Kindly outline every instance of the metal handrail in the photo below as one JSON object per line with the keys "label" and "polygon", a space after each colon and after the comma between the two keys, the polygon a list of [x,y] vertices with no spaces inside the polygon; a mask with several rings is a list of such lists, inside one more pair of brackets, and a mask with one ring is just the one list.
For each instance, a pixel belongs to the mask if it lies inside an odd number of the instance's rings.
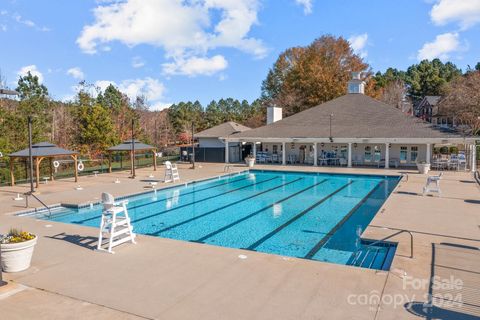
{"label": "metal handrail", "polygon": [[32,196],[41,204],[47,209],[49,213],[49,217],[51,217],[52,214],[50,209],[47,205],[31,192],[27,192],[24,194],[26,198],[26,207],[28,207],[28,196]]}
{"label": "metal handrail", "polygon": [[[413,242],[414,242],[413,238],[413,234],[411,231],[404,229],[403,229],[399,231],[381,239],[373,242],[373,243],[366,245],[366,247],[374,246],[375,245],[379,243],[389,239],[402,233],[408,233],[410,236],[410,258],[413,258],[414,254],[413,247]],[[389,227],[384,227],[382,228],[387,229],[393,230],[395,229],[387,228]]]}

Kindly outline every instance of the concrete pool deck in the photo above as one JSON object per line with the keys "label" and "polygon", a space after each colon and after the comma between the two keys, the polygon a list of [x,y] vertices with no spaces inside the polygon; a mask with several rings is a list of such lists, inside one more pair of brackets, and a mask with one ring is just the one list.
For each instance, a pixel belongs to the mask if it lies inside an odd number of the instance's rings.
{"label": "concrete pool deck", "polygon": [[[122,245],[113,256],[92,251],[98,235],[96,228],[12,216],[11,212],[23,210],[23,203],[12,200],[16,193],[28,190],[26,185],[0,188],[0,234],[15,226],[36,233],[39,237],[31,268],[21,273],[3,275],[11,283],[0,290],[0,307],[2,318],[21,319],[34,317],[38,319],[87,318],[110,319],[411,319],[422,317],[449,319],[474,319],[480,316],[480,245],[480,190],[471,173],[447,172],[441,182],[442,197],[420,196],[426,177],[410,171],[408,179],[403,179],[363,234],[364,238],[379,239],[402,229],[412,231],[414,239],[414,258],[410,258],[409,234],[403,233],[389,240],[400,243],[390,272],[372,270],[207,245],[139,235],[137,245]],[[128,171],[81,178],[78,184],[66,179],[40,186],[39,195],[46,204],[97,202],[102,191],[107,190],[117,196],[142,192],[151,169],[137,169],[137,180],[128,179]],[[188,169],[189,165],[180,165],[181,182],[223,175],[224,164],[197,164],[197,170]],[[407,171],[399,170],[295,167],[269,166],[255,168],[286,170],[397,175]],[[451,278],[462,280],[454,289],[435,285],[439,280]],[[427,293],[434,297],[433,308],[424,309],[423,303],[428,301]],[[163,168],[155,173],[155,178],[163,179]],[[247,168],[240,166],[231,168],[237,172]],[[80,191],[74,189],[79,183],[84,189]],[[238,255],[246,255],[248,259],[240,259]],[[117,177],[121,184],[112,183]],[[31,206],[40,206],[31,200]]]}

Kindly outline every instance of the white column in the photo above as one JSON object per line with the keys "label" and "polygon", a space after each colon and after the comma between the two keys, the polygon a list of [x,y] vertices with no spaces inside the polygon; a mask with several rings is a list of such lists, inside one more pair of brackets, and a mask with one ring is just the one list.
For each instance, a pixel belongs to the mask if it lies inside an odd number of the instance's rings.
{"label": "white column", "polygon": [[286,163],[286,142],[282,142],[282,165],[284,165],[285,167]]}
{"label": "white column", "polygon": [[229,143],[227,139],[225,139],[225,163],[229,163]]}
{"label": "white column", "polygon": [[318,150],[317,145],[319,145],[315,142],[313,145],[314,155],[314,164],[315,168],[318,164],[317,161],[318,163],[318,159],[317,150]]}
{"label": "white column", "polygon": [[351,168],[352,166],[352,144],[350,141],[348,144],[348,167]]}
{"label": "white column", "polygon": [[431,163],[431,144],[427,143],[429,144],[426,144],[426,163],[429,164]]}
{"label": "white column", "polygon": [[389,145],[391,144],[387,143],[385,145],[386,148],[385,153],[385,169],[389,169],[389,148],[390,150]]}
{"label": "white column", "polygon": [[257,154],[256,147],[256,142],[253,142],[253,156],[256,160],[256,152]]}
{"label": "white column", "polygon": [[470,147],[472,148],[471,157],[471,171],[474,172],[475,172],[477,168],[476,165],[476,145],[474,144]]}

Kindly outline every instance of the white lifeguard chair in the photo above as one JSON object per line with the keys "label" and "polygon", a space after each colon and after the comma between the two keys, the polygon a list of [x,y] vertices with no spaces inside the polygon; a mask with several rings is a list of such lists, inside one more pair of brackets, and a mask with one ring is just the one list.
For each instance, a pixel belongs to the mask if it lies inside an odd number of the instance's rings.
{"label": "white lifeguard chair", "polygon": [[174,182],[180,180],[178,169],[176,164],[172,164],[170,161],[166,161],[165,164],[165,176],[164,181],[165,183]]}
{"label": "white lifeguard chair", "polygon": [[437,193],[441,196],[440,181],[443,175],[443,172],[439,173],[441,174],[435,176],[431,176],[427,177],[427,179],[426,184],[423,189],[423,195],[427,194],[428,193]]}
{"label": "white lifeguard chair", "polygon": [[[108,193],[102,193],[103,210],[102,213],[97,250],[113,253],[112,248],[129,241],[134,244],[136,243],[135,238],[136,236],[133,232],[130,219],[128,215],[127,207],[128,201],[126,200],[120,202],[116,202],[113,196]],[[108,240],[103,243],[106,238]]]}

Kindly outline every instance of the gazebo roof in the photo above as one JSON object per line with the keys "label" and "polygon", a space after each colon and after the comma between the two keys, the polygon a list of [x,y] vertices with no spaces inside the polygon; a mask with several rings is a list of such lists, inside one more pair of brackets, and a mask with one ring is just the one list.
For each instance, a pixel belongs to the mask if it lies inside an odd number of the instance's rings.
{"label": "gazebo roof", "polygon": [[[73,151],[65,149],[59,147],[54,144],[47,142],[41,142],[32,145],[32,157],[49,157],[66,156],[78,154],[78,152]],[[29,148],[27,148],[22,150],[9,154],[9,157],[29,157]]]}
{"label": "gazebo roof", "polygon": [[[132,149],[132,140],[127,140],[115,146],[108,148],[109,151],[131,151]],[[135,151],[147,150],[151,150],[156,149],[156,147],[149,145],[143,143],[137,140],[134,140],[134,145]]]}

